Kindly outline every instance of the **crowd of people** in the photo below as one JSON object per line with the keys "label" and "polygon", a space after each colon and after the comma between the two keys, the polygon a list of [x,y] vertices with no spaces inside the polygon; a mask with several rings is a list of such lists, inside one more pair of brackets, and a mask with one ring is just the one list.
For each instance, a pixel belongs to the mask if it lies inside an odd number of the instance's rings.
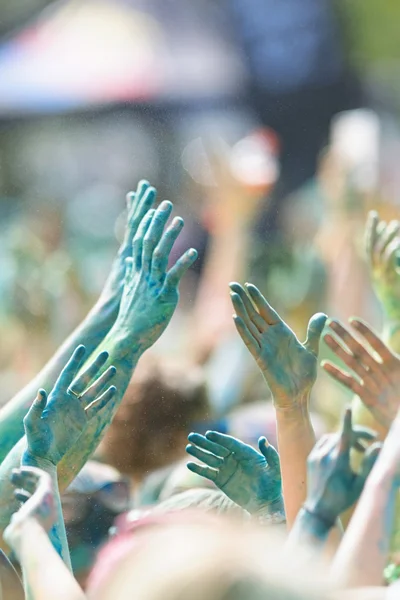
{"label": "crowd of people", "polygon": [[[198,256],[193,248],[177,254],[184,223],[180,216],[171,217],[174,205],[168,201],[158,202],[155,188],[143,179],[127,198],[125,235],[100,297],[87,316],[36,377],[0,411],[0,523],[2,532],[0,580],[3,599],[56,600],[132,598],[147,600],[180,600],[184,598],[215,600],[293,600],[346,598],[378,600],[400,597],[399,574],[400,531],[396,501],[398,496],[400,455],[399,371],[400,277],[399,270],[400,222],[384,222],[373,210],[369,215],[365,233],[366,258],[373,285],[386,315],[382,338],[363,320],[355,316],[347,323],[318,312],[311,317],[303,343],[253,283],[223,285],[230,272],[229,251],[237,260],[242,248],[218,240],[218,219],[231,222],[228,208],[214,215],[214,240],[198,293],[203,299],[192,328],[197,350],[187,360],[173,361],[151,350],[167,328],[177,308],[181,285]],[[240,339],[263,376],[263,402],[235,407],[211,401],[204,370],[213,342],[223,328],[227,304]],[[345,409],[336,433],[323,434],[324,427],[312,416],[311,399],[319,367],[355,396],[351,406]],[[330,350],[330,360],[319,360],[320,345]],[[227,346],[222,360],[238,362]],[[238,220],[245,222],[250,198]]]}

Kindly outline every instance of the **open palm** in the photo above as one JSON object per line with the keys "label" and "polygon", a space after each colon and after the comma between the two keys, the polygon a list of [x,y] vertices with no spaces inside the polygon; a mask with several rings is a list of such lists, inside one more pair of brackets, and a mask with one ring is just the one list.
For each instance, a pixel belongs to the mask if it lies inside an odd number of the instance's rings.
{"label": "open palm", "polygon": [[232,302],[236,313],[234,319],[237,330],[260,368],[270,388],[275,404],[280,407],[289,405],[309,392],[314,384],[317,374],[317,361],[320,337],[326,321],[326,315],[319,313],[313,316],[308,325],[307,339],[303,344],[299,341],[295,334],[270,305],[255,286],[250,284],[246,284],[247,294],[242,286],[237,283],[230,284]]}
{"label": "open palm", "polygon": [[54,387],[48,397],[44,390],[40,390],[37,396],[24,420],[24,424],[27,441],[27,451],[31,457],[45,459],[57,465],[78,439],[84,430],[89,420],[110,401],[115,394],[116,390],[114,386],[107,387],[117,370],[112,365],[102,375],[98,376],[101,369],[108,358],[108,352],[101,353],[97,358],[81,375],[77,376],[86,352],[84,346],[79,346],[74,352],[71,358],[61,373]]}
{"label": "open palm", "polygon": [[187,465],[190,470],[212,481],[232,500],[250,512],[254,512],[262,508],[275,503],[281,499],[281,478],[279,456],[276,450],[262,437],[259,441],[260,453],[250,446],[233,437],[216,432],[210,430],[205,436],[191,432],[188,438],[190,443],[185,450],[204,464],[200,464],[191,462]]}

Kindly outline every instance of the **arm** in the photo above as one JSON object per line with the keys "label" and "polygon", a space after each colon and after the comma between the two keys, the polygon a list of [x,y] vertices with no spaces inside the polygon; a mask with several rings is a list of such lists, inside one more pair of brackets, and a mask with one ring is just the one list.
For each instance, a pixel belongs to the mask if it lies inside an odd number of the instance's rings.
{"label": "arm", "polygon": [[18,498],[24,503],[22,507],[13,517],[10,524],[4,534],[7,541],[15,553],[22,567],[27,600],[84,600],[85,596],[67,567],[50,541],[46,531],[54,527],[59,517],[56,506],[61,504],[57,490],[51,485],[56,479],[36,468],[25,467],[13,473],[13,481],[18,488],[15,493]]}
{"label": "arm", "polygon": [[[79,346],[75,351],[60,375],[52,391],[48,396],[44,390],[40,390],[23,422],[26,435],[12,451],[0,467],[1,486],[0,503],[0,513],[3,530],[7,525],[12,514],[19,508],[13,493],[11,474],[22,462],[26,465],[43,466],[50,471],[52,477],[56,478],[56,467],[72,445],[76,443],[90,420],[110,402],[116,393],[116,389],[113,385],[106,389],[115,374],[115,369],[112,365],[101,376],[97,376],[108,358],[108,353],[102,352],[81,375],[77,376],[86,354],[84,346]],[[60,531],[55,530],[53,540],[55,545],[68,564],[70,562],[65,538],[63,526]]]}
{"label": "arm", "polygon": [[155,190],[145,181],[141,181],[135,194],[131,193],[127,195],[128,209],[127,225],[124,239],[101,295],[93,308],[85,319],[69,337],[38,375],[9,402],[0,411],[0,463],[24,434],[22,422],[39,388],[49,389],[53,387],[60,372],[75,348],[81,343],[85,345],[89,355],[93,352],[106,336],[112,327],[117,317],[122,293],[125,270],[125,259],[131,255],[132,240],[140,222],[144,215],[154,202],[155,196]]}
{"label": "arm", "polygon": [[356,475],[352,470],[350,464],[350,451],[353,446],[359,451],[363,451],[364,447],[361,442],[371,442],[375,436],[372,432],[359,428],[352,428],[352,410],[348,409],[345,414],[341,432],[337,434],[325,436],[316,444],[308,459],[308,485],[307,498],[304,505],[298,515],[288,540],[288,549],[294,551],[302,549],[302,559],[316,557],[318,553],[325,544],[330,531],[338,520],[341,514],[357,501],[362,490],[367,477],[375,461],[379,450],[379,446],[372,446],[364,455],[361,472]]}
{"label": "arm", "polygon": [[[102,345],[109,348],[109,352],[101,352],[98,360],[102,360],[101,364],[95,361],[99,368],[104,368],[111,360],[118,367],[117,374],[110,366],[106,373],[112,371],[115,383],[118,387],[118,393],[114,387],[110,402],[103,403],[79,433],[79,437],[71,443],[70,432],[64,426],[64,421],[58,421],[62,426],[57,429],[56,442],[64,438],[67,431],[68,444],[58,462],[59,485],[61,493],[79,472],[97,446],[115,413],[128,385],[138,359],[161,335],[169,323],[176,308],[179,298],[178,286],[183,275],[198,256],[194,249],[189,250],[168,270],[168,259],[173,245],[183,227],[183,220],[176,217],[164,232],[165,227],[172,210],[172,204],[164,201],[155,213],[150,210],[142,221],[132,244],[132,258],[125,259],[127,264],[124,290],[119,312],[116,322]],[[2,485],[0,499],[0,525],[4,529],[15,506],[8,480],[12,469],[18,467],[27,443],[23,439],[13,448],[0,468],[0,481]],[[73,389],[79,394],[84,393],[89,379],[85,373],[73,382]],[[66,408],[71,402],[71,396],[67,398]]]}
{"label": "arm", "polygon": [[256,361],[271,391],[276,411],[278,439],[286,517],[289,525],[293,523],[306,497],[306,466],[307,458],[315,442],[315,438],[309,415],[309,401],[311,390],[317,376],[317,360],[319,339],[327,317],[322,314],[317,314],[310,320],[306,342],[301,343],[294,333],[271,307],[255,286],[247,284],[247,292],[238,284],[234,282],[231,286],[231,297],[235,313],[234,319],[237,330]]}
{"label": "arm", "polygon": [[233,437],[209,430],[205,436],[191,432],[188,439],[190,443],[185,450],[205,465],[189,462],[187,466],[192,471],[212,481],[232,500],[259,519],[260,522],[285,523],[285,517],[282,494],[279,456],[276,450],[268,444],[266,438],[262,437],[259,441],[259,452],[250,446]]}
{"label": "arm", "polygon": [[394,526],[395,508],[395,503],[399,485],[400,445],[400,420],[398,416],[393,423],[380,455],[370,476],[336,556],[332,568],[332,579],[339,585],[345,587],[378,586],[383,584],[383,572],[388,559],[392,531]]}

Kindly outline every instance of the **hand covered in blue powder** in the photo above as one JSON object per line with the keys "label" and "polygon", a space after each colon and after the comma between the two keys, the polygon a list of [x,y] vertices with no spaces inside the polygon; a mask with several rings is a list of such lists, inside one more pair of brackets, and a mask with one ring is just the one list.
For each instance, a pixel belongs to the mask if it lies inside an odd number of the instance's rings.
{"label": "hand covered in blue powder", "polygon": [[317,361],[320,337],[327,318],[325,314],[319,313],[314,315],[309,322],[306,341],[302,344],[287,324],[282,320],[274,309],[270,306],[257,287],[251,284],[246,284],[246,290],[237,283],[230,283],[231,297],[235,312],[234,321],[240,336],[256,361],[264,376],[272,393],[275,406],[282,408],[291,408],[296,405],[306,402],[317,375]]}
{"label": "hand covered in blue powder", "polygon": [[188,437],[190,443],[185,450],[204,464],[189,462],[187,466],[190,470],[212,481],[232,500],[245,509],[252,513],[268,506],[273,506],[278,510],[283,510],[280,465],[279,456],[275,448],[269,445],[265,437],[259,439],[259,452],[234,437],[209,430],[205,436],[192,432]]}
{"label": "hand covered in blue powder", "polygon": [[183,219],[179,217],[174,218],[169,226],[165,229],[173,207],[172,203],[164,200],[156,211],[150,210],[142,221],[134,238],[132,248],[132,258],[126,258],[126,266],[125,285],[118,318],[115,327],[125,334],[127,338],[131,339],[140,351],[144,351],[154,344],[164,331],[169,323],[178,303],[179,295],[178,287],[182,277],[197,258],[197,250],[191,249],[184,253],[168,271],[168,263],[171,250],[184,225]]}
{"label": "hand covered in blue powder", "polygon": [[111,366],[99,377],[99,373],[108,358],[108,352],[102,352],[86,370],[78,376],[79,371],[83,363],[86,351],[84,346],[79,346],[74,352],[71,358],[61,373],[52,391],[48,396],[44,390],[39,390],[38,394],[24,420],[24,425],[27,441],[27,449],[24,456],[26,463],[35,465],[37,460],[45,459],[56,466],[78,439],[84,430],[89,420],[101,410],[115,396],[116,388],[108,385],[116,373],[115,367]]}
{"label": "hand covered in blue powder", "polygon": [[153,206],[156,198],[156,190],[145,180],[141,180],[138,185],[136,191],[128,193],[126,198],[127,202],[127,218],[124,238],[117,255],[113,263],[111,271],[97,304],[106,305],[110,302],[119,305],[124,287],[125,270],[126,270],[125,259],[132,256],[132,245],[133,239],[143,218],[146,214]]}
{"label": "hand covered in blue powder", "polygon": [[[377,443],[372,444],[366,451],[362,443],[363,439],[367,443],[376,439],[376,434],[364,428],[352,426],[352,414],[351,409],[347,409],[344,416],[341,432],[323,436],[315,446],[308,459],[308,486],[307,499],[305,505],[306,510],[314,514],[327,524],[333,525],[337,518],[357,501],[361,493],[367,478],[378,456],[381,446]],[[357,474],[352,471],[350,464],[350,451],[352,447],[359,451],[365,452],[359,473]]]}
{"label": "hand covered in blue powder", "polygon": [[28,519],[35,519],[46,531],[50,531],[57,519],[57,514],[51,479],[50,475],[40,469],[33,467],[22,467],[19,469],[14,469],[11,478],[12,483],[15,487],[15,496],[22,504],[21,508],[12,516],[10,523],[4,533],[4,538],[9,545],[14,549],[19,545],[20,540],[19,527]]}

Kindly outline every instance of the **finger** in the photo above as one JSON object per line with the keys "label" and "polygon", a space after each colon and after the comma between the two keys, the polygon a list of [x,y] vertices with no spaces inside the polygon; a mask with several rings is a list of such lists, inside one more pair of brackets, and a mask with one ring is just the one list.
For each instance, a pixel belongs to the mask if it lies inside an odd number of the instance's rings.
{"label": "finger", "polygon": [[269,325],[273,325],[281,321],[281,320],[278,314],[269,304],[265,298],[261,293],[257,287],[250,283],[246,283],[245,286],[257,308],[259,313],[263,318]]}
{"label": "finger", "polygon": [[365,394],[365,388],[351,375],[343,371],[330,362],[328,361],[322,361],[321,366],[324,370],[336,380],[348,389],[352,391],[362,399]]}
{"label": "finger", "polygon": [[168,201],[163,201],[158,208],[155,213],[151,223],[143,239],[142,262],[142,270],[147,273],[150,272],[154,249],[159,243],[163,234],[166,224],[171,214],[173,207],[172,203]]}
{"label": "finger", "polygon": [[350,356],[347,363],[354,371],[353,367],[355,363],[359,363],[368,373],[372,377],[376,380],[382,380],[381,364],[376,361],[363,344],[359,341],[344,327],[338,322],[332,319],[328,324],[329,326],[350,351],[351,354],[346,353],[347,356]]}
{"label": "finger", "polygon": [[153,206],[156,198],[156,191],[154,187],[150,186],[149,182],[145,180],[141,180],[138,184],[136,192],[129,192],[126,197],[127,201],[127,212],[128,210],[127,222],[123,246],[130,254],[133,238],[143,218],[146,214]]}
{"label": "finger", "polygon": [[16,489],[14,492],[14,497],[15,495],[16,499],[22,503],[24,503],[28,501],[31,497],[32,495],[22,489]]}
{"label": "finger", "polygon": [[86,353],[85,346],[81,345],[76,348],[68,362],[62,371],[59,377],[56,382],[55,387],[61,388],[66,390],[70,385],[82,366],[84,357]]}
{"label": "finger", "polygon": [[377,239],[377,226],[379,222],[379,217],[377,211],[370,211],[368,215],[366,227],[365,232],[365,245],[367,258],[371,266],[374,264],[374,251]]}
{"label": "finger", "polygon": [[386,270],[395,270],[397,273],[398,265],[398,256],[400,248],[400,238],[396,237],[386,248],[384,252],[382,257],[382,261],[384,265]]}
{"label": "finger", "polygon": [[362,440],[371,441],[376,440],[378,434],[374,431],[365,427],[359,426],[353,426],[353,435],[359,439]]}
{"label": "finger", "polygon": [[277,451],[274,447],[269,444],[268,440],[264,437],[260,437],[258,441],[259,450],[263,454],[267,461],[269,467],[275,471],[280,471],[280,460],[279,455]]}
{"label": "finger", "polygon": [[347,408],[345,411],[342,423],[339,446],[341,453],[349,453],[351,445],[353,429],[352,431],[352,413],[351,408]]}
{"label": "finger", "polygon": [[114,378],[116,373],[116,369],[114,366],[110,366],[86,391],[83,395],[82,398],[83,403],[87,406],[95,400],[105,389],[109,385],[110,381]]}
{"label": "finger", "polygon": [[190,444],[186,446],[186,452],[192,456],[196,458],[207,466],[218,469],[223,465],[223,459],[210,453],[203,450],[193,445]]}
{"label": "finger", "polygon": [[254,322],[251,318],[241,298],[237,293],[231,292],[230,295],[231,299],[236,315],[240,317],[244,322],[246,326],[252,335],[256,340],[259,340],[260,334],[260,329],[256,326]]}
{"label": "finger", "polygon": [[217,478],[218,474],[218,472],[210,467],[199,465],[197,463],[189,462],[188,464],[187,462],[187,467],[190,471],[199,475],[213,482],[215,482]]}
{"label": "finger", "polygon": [[85,410],[88,420],[92,419],[96,415],[115,397],[117,390],[116,386],[110,386],[100,397],[95,400],[88,406],[87,406]]}
{"label": "finger", "polygon": [[37,475],[30,473],[26,473],[19,471],[14,470],[11,475],[10,479],[12,483],[15,487],[26,489],[29,493],[33,493],[36,489],[39,479]]}
{"label": "finger", "polygon": [[109,357],[109,353],[103,350],[89,366],[86,370],[73,381],[69,387],[73,388],[74,393],[81,395],[88,387],[99,373],[99,372],[105,364]]}
{"label": "finger", "polygon": [[153,254],[152,265],[152,275],[154,279],[162,280],[163,281],[165,277],[169,259],[173,246],[181,231],[184,225],[183,219],[179,217],[176,217],[164,233],[159,243],[155,249]]}
{"label": "finger", "polygon": [[241,317],[234,315],[233,317],[234,323],[239,334],[248,349],[254,358],[257,359],[259,355],[261,347],[259,341],[254,337]]}
{"label": "finger", "polygon": [[247,452],[251,457],[255,451],[251,447],[245,444],[236,438],[231,436],[214,431],[207,431],[206,434],[206,438],[211,441],[224,447],[231,452],[236,453],[243,455]]}
{"label": "finger", "polygon": [[382,448],[383,444],[378,442],[371,445],[366,451],[360,469],[359,476],[364,483],[373,468]]}
{"label": "finger", "polygon": [[28,412],[24,419],[24,425],[29,427],[30,426],[34,426],[41,417],[44,409],[45,409],[47,402],[47,395],[46,390],[40,389],[37,394],[37,395]]}
{"label": "finger", "polygon": [[229,450],[222,446],[209,440],[204,436],[200,434],[194,433],[190,433],[188,436],[188,440],[193,444],[219,457],[225,458],[225,457],[229,456],[230,452]]}
{"label": "finger", "polygon": [[365,322],[358,318],[351,318],[350,320],[351,326],[359,332],[366,339],[369,344],[377,353],[382,360],[383,363],[392,361],[393,355],[389,349],[382,341],[379,337]]}
{"label": "finger", "polygon": [[145,237],[151,224],[155,214],[155,209],[150,209],[145,215],[141,221],[134,236],[132,244],[132,251],[133,267],[136,271],[140,271],[142,265],[143,243]]}
{"label": "finger", "polygon": [[197,251],[195,249],[191,248],[183,254],[183,256],[177,260],[177,262],[171,268],[168,272],[165,280],[164,289],[168,292],[176,289],[178,286],[183,276],[196,260],[198,255]]}
{"label": "finger", "polygon": [[244,310],[240,314],[236,311],[236,307],[234,303],[236,313],[240,315],[246,322],[246,318],[249,319],[254,326],[258,331],[262,333],[267,329],[268,325],[266,322],[257,311],[254,306],[248,295],[242,287],[242,286],[237,283],[230,283],[231,294],[232,302],[234,298],[239,298]]}
{"label": "finger", "polygon": [[323,338],[326,344],[339,359],[355,373],[359,376],[362,381],[368,381],[369,384],[373,383],[372,380],[373,369],[368,370],[362,362],[347,351],[342,346],[335,338],[332,334],[326,333]]}
{"label": "finger", "polygon": [[391,221],[388,225],[385,230],[377,241],[376,246],[376,256],[382,257],[386,249],[391,242],[399,235],[400,225],[398,221]]}
{"label": "finger", "polygon": [[321,313],[317,313],[311,317],[308,325],[307,332],[307,337],[304,346],[317,357],[319,352],[319,347],[321,335],[326,323],[327,319],[327,315]]}

